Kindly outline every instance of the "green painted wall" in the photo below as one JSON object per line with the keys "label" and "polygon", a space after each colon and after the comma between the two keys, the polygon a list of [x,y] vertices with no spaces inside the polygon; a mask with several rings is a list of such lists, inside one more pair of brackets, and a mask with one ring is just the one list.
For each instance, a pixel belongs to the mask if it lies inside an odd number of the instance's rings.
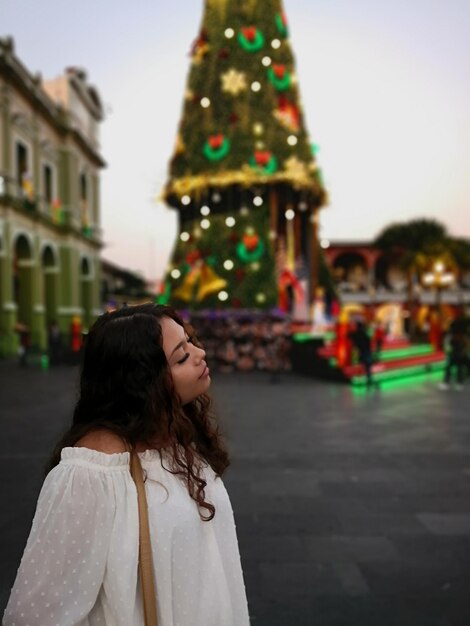
{"label": "green painted wall", "polygon": [[[60,292],[59,302],[62,307],[69,307],[73,306],[72,286],[69,280],[62,280],[60,286]],[[65,246],[60,246],[60,261],[61,273],[63,277],[70,277],[71,273],[71,265],[72,261],[70,248]]]}
{"label": "green painted wall", "polygon": [[[57,146],[57,194],[64,210],[63,231],[51,222],[50,227],[41,221],[25,223],[21,207],[10,206],[2,216],[4,245],[0,257],[0,356],[13,356],[17,355],[18,337],[14,326],[21,320],[30,327],[33,348],[42,351],[47,350],[47,326],[53,319],[58,322],[65,339],[67,340],[73,316],[80,315],[84,326],[89,326],[94,320],[95,313],[101,309],[101,266],[98,253],[91,248],[87,255],[94,268],[92,280],[82,281],[80,277],[80,250],[86,247],[81,234],[81,220],[79,200],[79,163],[87,158],[78,145],[73,144],[70,136]],[[0,170],[5,171],[14,177],[14,159],[12,155],[13,129],[11,119],[11,112],[15,95],[13,85],[7,84],[0,87]],[[32,130],[28,135],[31,147],[30,157],[34,191],[38,195],[44,195],[41,186],[42,165],[41,130],[41,114],[32,104],[29,113],[33,121]],[[19,265],[18,301],[16,303],[13,282],[13,252],[9,245],[13,231],[19,228],[33,234],[33,259]],[[90,163],[90,197],[93,207],[92,221],[94,226],[100,227],[100,190],[99,169]],[[58,267],[43,268],[41,254],[44,238],[56,245],[58,252]],[[14,192],[14,183],[5,191]]]}

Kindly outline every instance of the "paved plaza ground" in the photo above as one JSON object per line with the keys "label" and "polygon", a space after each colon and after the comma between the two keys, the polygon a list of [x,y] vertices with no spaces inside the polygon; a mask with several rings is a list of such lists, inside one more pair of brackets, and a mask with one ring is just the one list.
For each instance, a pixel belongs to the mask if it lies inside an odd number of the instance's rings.
{"label": "paved plaza ground", "polygon": [[[213,392],[234,460],[224,479],[234,508],[253,626],[470,626],[470,382],[463,392],[437,390],[435,381],[355,396],[350,387],[286,375],[275,385],[263,374],[214,376]],[[42,476],[43,463],[55,439],[69,421],[76,391],[76,370],[72,368],[20,370],[15,364],[0,363],[1,438],[0,443],[1,500],[0,519],[0,611],[2,615],[29,529]]]}

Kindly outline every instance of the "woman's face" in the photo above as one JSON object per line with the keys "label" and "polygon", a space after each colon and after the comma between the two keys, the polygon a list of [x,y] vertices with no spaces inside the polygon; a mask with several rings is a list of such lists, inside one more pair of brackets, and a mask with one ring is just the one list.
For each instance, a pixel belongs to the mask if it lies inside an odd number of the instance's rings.
{"label": "woman's face", "polygon": [[187,404],[208,390],[211,380],[209,374],[209,369],[205,361],[205,351],[201,348],[195,346],[182,326],[181,326],[171,318],[165,317],[161,320],[161,325],[163,340],[163,347],[170,369],[175,389],[181,398],[183,404]]}

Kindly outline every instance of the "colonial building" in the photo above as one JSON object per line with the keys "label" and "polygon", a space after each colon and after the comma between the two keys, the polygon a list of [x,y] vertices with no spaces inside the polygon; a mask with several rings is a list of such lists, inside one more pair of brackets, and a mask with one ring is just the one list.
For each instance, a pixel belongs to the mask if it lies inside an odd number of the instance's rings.
{"label": "colonial building", "polygon": [[76,324],[78,317],[85,330],[100,312],[100,250],[102,246],[100,223],[100,169],[106,166],[99,148],[99,125],[103,118],[103,109],[98,92],[88,84],[86,74],[82,69],[68,68],[63,76],[47,82],[38,74],[32,75],[16,56],[13,39],[0,39],[0,355],[10,355],[16,352],[18,344],[18,330],[27,328],[32,347],[43,350],[47,344],[47,328],[52,321],[57,322],[63,336],[68,337],[72,321]]}
{"label": "colonial building", "polygon": [[[374,246],[373,241],[332,241],[322,240],[323,254],[343,303],[356,302],[367,304],[386,302],[404,302],[409,298],[407,277],[400,265],[400,255],[388,256]],[[470,304],[470,271],[461,269],[455,272],[449,285],[442,289],[441,301],[451,305]],[[423,304],[433,304],[436,300],[436,287],[425,283],[422,276],[415,276],[412,285],[414,299]]]}

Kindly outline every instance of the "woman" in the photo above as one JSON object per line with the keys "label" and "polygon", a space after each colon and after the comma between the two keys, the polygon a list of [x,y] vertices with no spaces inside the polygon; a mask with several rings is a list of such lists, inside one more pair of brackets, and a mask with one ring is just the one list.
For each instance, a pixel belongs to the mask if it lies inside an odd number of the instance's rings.
{"label": "woman", "polygon": [[159,626],[244,626],[249,623],[248,611],[232,510],[220,476],[228,466],[228,456],[209,414],[210,401],[206,393],[211,383],[204,351],[188,333],[181,318],[169,307],[146,304],[104,314],[96,321],[87,337],[80,383],[80,393],[73,417],[73,424],[56,449],[39,500],[30,535],[4,617],[3,625],[88,626],[139,626],[144,624],[138,566],[139,521],[136,488],[129,471],[130,448],[138,453],[146,479],[145,483],[156,586]]}

